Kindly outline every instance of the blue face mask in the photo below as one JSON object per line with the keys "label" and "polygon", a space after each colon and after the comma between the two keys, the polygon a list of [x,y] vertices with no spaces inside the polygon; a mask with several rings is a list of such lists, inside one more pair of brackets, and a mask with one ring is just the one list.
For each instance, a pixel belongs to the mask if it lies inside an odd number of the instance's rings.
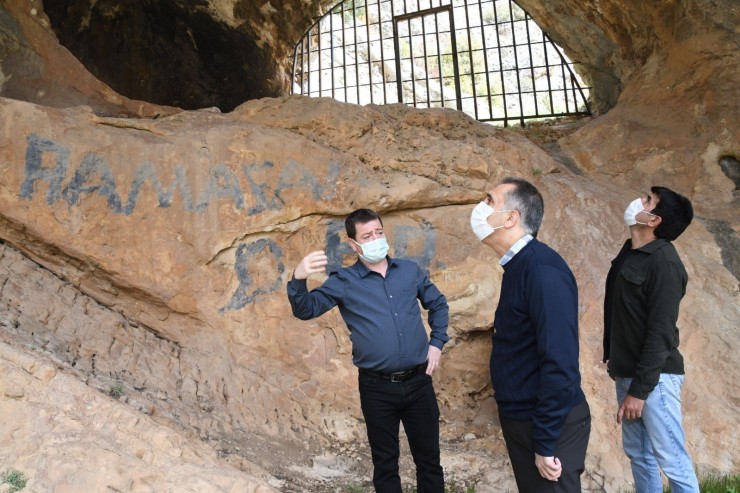
{"label": "blue face mask", "polygon": [[359,257],[363,260],[371,264],[377,264],[386,258],[389,248],[385,237],[381,237],[366,243],[360,244],[354,240],[355,244],[359,246],[363,253],[361,254],[358,252]]}

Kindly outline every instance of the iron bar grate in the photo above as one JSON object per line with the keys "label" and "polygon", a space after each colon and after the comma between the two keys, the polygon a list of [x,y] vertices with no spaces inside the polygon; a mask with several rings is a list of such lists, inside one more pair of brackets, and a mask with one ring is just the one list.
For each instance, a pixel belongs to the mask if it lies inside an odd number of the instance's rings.
{"label": "iron bar grate", "polygon": [[363,105],[401,103],[420,108],[444,107],[460,110],[480,121],[508,125],[515,122],[524,125],[526,120],[550,118],[569,115],[589,114],[588,93],[574,69],[574,65],[514,0],[345,0],[338,3],[312,25],[296,45],[294,53],[292,93],[318,97],[331,97],[341,101]]}

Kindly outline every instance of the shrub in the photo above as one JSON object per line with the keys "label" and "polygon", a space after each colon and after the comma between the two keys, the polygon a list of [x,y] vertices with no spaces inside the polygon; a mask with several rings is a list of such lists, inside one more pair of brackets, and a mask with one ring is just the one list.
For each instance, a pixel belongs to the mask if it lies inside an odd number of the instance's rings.
{"label": "shrub", "polygon": [[109,386],[108,393],[111,397],[118,398],[125,394],[125,389],[121,383],[117,383]]}
{"label": "shrub", "polygon": [[2,474],[2,484],[8,484],[11,486],[7,493],[14,493],[23,489],[27,485],[27,480],[22,472],[12,469]]}

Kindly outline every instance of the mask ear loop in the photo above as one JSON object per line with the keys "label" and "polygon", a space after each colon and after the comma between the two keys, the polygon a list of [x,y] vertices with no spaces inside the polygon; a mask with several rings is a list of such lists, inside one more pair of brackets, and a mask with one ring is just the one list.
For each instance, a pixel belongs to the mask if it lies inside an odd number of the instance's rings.
{"label": "mask ear loop", "polygon": [[649,223],[652,218],[659,218],[661,217],[651,212],[647,211],[643,209],[643,210],[639,212],[653,216],[645,223],[637,221],[636,214],[635,216],[635,220],[637,224],[649,226]]}
{"label": "mask ear loop", "polygon": [[[509,210],[506,211],[510,213],[517,212],[518,214],[518,210],[514,209],[511,209]],[[513,219],[510,215],[506,220],[505,218],[505,222],[509,220],[513,220]]]}
{"label": "mask ear loop", "polygon": [[[491,215],[494,213],[507,213],[512,212],[517,210],[515,209],[511,209],[509,210],[505,209],[498,211],[494,210],[494,211]],[[505,224],[501,224],[503,225],[497,226],[495,227],[491,226],[492,230],[493,230],[491,234],[497,230],[504,228],[505,228]],[[508,220],[510,219],[508,218],[504,220],[504,223]]]}
{"label": "mask ear loop", "polygon": [[[356,247],[359,247],[361,252],[362,250],[364,255],[364,251],[363,251],[361,246],[357,241],[352,238],[350,238],[348,239],[354,243],[355,243]],[[357,250],[354,250],[356,254],[361,255]]]}
{"label": "mask ear loop", "polygon": [[[505,209],[498,211],[493,211],[499,213],[504,213],[519,212],[515,209]],[[503,222],[505,223],[507,221],[511,219],[511,216],[510,216],[506,218],[505,218]],[[505,227],[503,224],[502,225],[497,228],[500,228]]]}

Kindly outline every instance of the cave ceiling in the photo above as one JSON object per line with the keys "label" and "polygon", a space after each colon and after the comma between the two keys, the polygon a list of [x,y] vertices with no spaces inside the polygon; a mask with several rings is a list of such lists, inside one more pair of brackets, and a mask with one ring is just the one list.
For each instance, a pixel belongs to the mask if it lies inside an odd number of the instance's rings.
{"label": "cave ceiling", "polygon": [[[117,0],[57,0],[45,2],[44,9],[59,40],[97,77],[118,92],[130,98],[188,109],[216,107],[228,112],[246,100],[289,94],[293,47],[314,21],[337,2],[318,0],[144,0],[136,2],[121,2]],[[591,108],[601,113],[614,106],[626,82],[651,54],[668,43],[692,36],[698,30],[719,28],[734,31],[738,16],[735,0],[712,0],[636,2],[629,0],[603,0],[592,2],[577,0],[517,0],[581,70],[581,75],[592,90]]]}

